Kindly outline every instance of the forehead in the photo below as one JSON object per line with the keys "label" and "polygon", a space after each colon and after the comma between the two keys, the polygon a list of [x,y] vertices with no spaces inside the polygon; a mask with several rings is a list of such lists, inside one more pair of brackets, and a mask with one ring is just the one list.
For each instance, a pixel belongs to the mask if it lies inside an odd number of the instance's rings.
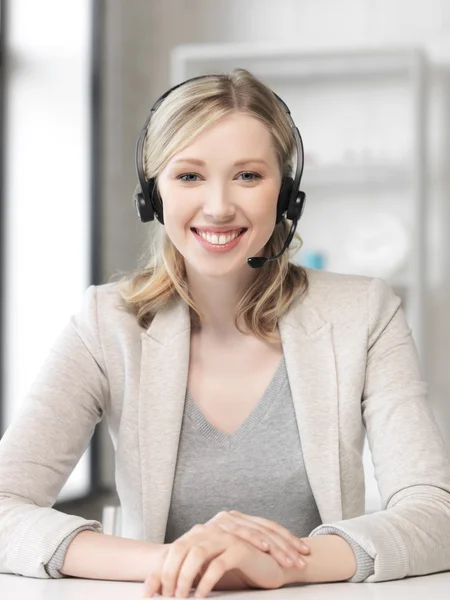
{"label": "forehead", "polygon": [[253,116],[244,113],[234,112],[224,117],[199,134],[190,144],[172,157],[170,163],[189,158],[197,158],[204,161],[219,159],[235,162],[250,158],[262,160],[270,164],[277,162],[276,154],[271,133],[265,124]]}

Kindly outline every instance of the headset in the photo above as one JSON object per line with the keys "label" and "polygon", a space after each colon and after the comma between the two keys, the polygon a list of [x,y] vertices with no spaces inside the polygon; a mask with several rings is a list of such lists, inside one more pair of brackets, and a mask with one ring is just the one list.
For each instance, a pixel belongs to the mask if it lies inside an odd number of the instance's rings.
{"label": "headset", "polygon": [[[283,100],[272,90],[285,112],[289,123],[292,129],[296,146],[296,166],[294,178],[284,175],[277,202],[277,209],[276,224],[280,222],[285,214],[292,223],[288,236],[280,253],[273,257],[251,257],[247,259],[248,265],[253,268],[259,268],[269,262],[276,260],[285,252],[293,238],[298,222],[302,216],[306,199],[305,193],[299,190],[304,164],[304,152],[302,138],[291,116],[290,110]],[[172,91],[189,82],[200,79],[211,77],[224,77],[224,74],[209,74],[190,78],[172,87],[156,100],[144,125],[139,134],[136,145],[136,169],[140,190],[134,197],[138,217],[143,222],[153,221],[155,214],[158,221],[164,225],[162,202],[156,188],[156,178],[145,179],[144,149],[148,126],[153,115],[164,100]]]}

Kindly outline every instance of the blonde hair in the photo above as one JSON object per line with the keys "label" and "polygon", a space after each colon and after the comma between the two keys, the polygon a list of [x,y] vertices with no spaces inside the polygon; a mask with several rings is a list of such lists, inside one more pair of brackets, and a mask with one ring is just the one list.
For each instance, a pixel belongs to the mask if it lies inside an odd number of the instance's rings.
{"label": "blonde hair", "polygon": [[[270,131],[282,176],[292,174],[295,140],[284,110],[272,91],[245,69],[235,69],[232,73],[213,76],[189,82],[174,90],[164,99],[153,115],[148,127],[144,151],[144,165],[146,178],[156,178],[174,154],[186,147],[205,129],[232,112],[238,110],[259,119]],[[187,282],[184,258],[169,238],[164,227],[155,219],[150,228],[150,243],[140,260],[144,265],[123,277],[119,283],[120,292],[127,306],[136,316],[140,326],[147,328],[157,311],[165,309],[169,303],[180,297],[190,306],[192,323],[199,324],[203,315],[191,296]],[[278,319],[285,313],[296,297],[306,292],[308,285],[307,275],[303,268],[290,262],[290,254],[299,250],[303,244],[300,237],[296,232],[297,247],[291,247],[277,260],[266,264],[258,273],[237,304],[235,315],[235,325],[240,332],[252,334],[267,342],[277,342],[276,328]],[[275,228],[265,248],[268,257],[276,254],[281,250],[291,224],[283,217]]]}

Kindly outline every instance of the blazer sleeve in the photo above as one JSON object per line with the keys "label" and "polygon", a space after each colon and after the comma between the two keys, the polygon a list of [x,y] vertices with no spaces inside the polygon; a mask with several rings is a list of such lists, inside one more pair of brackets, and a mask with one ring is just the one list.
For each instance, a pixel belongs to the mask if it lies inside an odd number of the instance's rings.
{"label": "blazer sleeve", "polygon": [[102,532],[102,524],[97,521],[63,513],[52,508],[56,498],[89,444],[96,426],[102,419],[109,392],[97,322],[97,288],[91,285],[85,292],[83,307],[77,315],[71,318],[53,345],[37,377],[23,401],[17,416],[0,441],[0,572],[17,574],[39,578],[50,578],[45,566],[65,538],[80,527],[89,525],[95,531]]}
{"label": "blazer sleeve", "polygon": [[382,502],[382,510],[330,524],[324,524],[313,530],[310,535],[323,535],[328,525],[350,536],[374,559],[374,573],[363,581],[377,582],[450,570],[450,458],[427,397],[427,385],[422,379],[417,351],[399,299],[382,279],[372,279],[368,287],[368,340],[366,374],[361,406],[362,418],[366,431],[376,479]]}

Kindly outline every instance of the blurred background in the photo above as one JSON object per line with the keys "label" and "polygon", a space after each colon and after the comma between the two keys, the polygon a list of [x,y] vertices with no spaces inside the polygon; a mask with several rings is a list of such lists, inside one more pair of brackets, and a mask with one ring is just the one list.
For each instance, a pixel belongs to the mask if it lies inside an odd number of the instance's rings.
{"label": "blurred background", "polygon": [[[137,218],[131,198],[136,184],[134,157],[136,139],[154,101],[169,87],[191,76],[245,67],[284,98],[301,133],[305,148],[305,168],[301,187],[307,194],[306,210],[298,229],[305,245],[293,260],[313,268],[383,277],[400,296],[420,354],[425,376],[430,385],[430,402],[446,442],[450,449],[450,319],[449,234],[450,222],[449,127],[450,101],[450,3],[445,0],[105,0],[1,0],[0,96],[1,340],[0,435],[8,428],[58,333],[80,306],[87,285],[106,283],[119,273],[134,268],[146,242],[147,228]],[[58,497],[57,509],[99,520],[104,504],[117,504],[114,477],[114,453],[105,422],[100,423],[90,445]],[[369,454],[366,446],[366,512],[378,509],[379,499]]]}

